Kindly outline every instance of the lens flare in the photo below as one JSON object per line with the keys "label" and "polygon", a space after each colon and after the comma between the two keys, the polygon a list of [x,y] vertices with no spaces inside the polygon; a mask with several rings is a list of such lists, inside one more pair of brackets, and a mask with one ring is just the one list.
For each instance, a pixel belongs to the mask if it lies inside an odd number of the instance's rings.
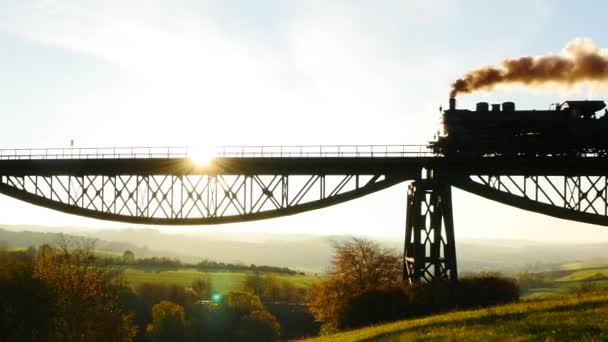
{"label": "lens flare", "polygon": [[215,153],[213,149],[206,147],[197,147],[191,149],[189,153],[190,158],[194,164],[200,167],[205,166],[209,166],[212,162],[215,156]]}

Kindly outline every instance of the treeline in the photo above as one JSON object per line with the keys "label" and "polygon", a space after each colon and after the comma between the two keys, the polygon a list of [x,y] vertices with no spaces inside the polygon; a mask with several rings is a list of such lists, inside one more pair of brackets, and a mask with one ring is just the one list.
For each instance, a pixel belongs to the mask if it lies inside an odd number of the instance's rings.
{"label": "treeline", "polygon": [[304,275],[304,272],[295,271],[287,267],[282,267],[252,264],[248,265],[237,263],[229,263],[221,262],[205,259],[200,262],[195,264],[185,263],[176,258],[158,257],[137,258],[131,250],[126,250],[121,257],[112,257],[106,256],[99,258],[99,262],[107,265],[126,266],[135,266],[165,268],[192,268],[203,272],[216,271],[239,272],[254,272],[273,273],[291,275]]}

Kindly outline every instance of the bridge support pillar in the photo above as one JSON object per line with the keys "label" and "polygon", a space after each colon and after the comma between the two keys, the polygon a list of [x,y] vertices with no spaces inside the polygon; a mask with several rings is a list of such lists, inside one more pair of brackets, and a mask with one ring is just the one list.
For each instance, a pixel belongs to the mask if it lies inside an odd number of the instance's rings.
{"label": "bridge support pillar", "polygon": [[451,191],[450,185],[444,184],[431,179],[425,179],[416,181],[409,185],[407,199],[406,227],[405,232],[403,281],[410,284],[421,281],[430,282],[438,280],[457,281],[457,269]]}

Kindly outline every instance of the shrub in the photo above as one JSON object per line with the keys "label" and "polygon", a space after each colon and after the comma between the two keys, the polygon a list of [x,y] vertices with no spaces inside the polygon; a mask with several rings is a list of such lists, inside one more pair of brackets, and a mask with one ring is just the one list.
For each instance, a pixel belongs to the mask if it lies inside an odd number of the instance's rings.
{"label": "shrub", "polygon": [[511,302],[519,300],[519,288],[515,279],[507,278],[494,274],[482,274],[474,276],[465,277],[460,280],[458,284],[458,303],[460,307],[466,308],[470,307],[487,306]]}
{"label": "shrub", "polygon": [[410,304],[404,287],[392,285],[367,289],[351,298],[348,302],[344,313],[339,324],[339,328],[355,328],[378,323],[406,318]]}

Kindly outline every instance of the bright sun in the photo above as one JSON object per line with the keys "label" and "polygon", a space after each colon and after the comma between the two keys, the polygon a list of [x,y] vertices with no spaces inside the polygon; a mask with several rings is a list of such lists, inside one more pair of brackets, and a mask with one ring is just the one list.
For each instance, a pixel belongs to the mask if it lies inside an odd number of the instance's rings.
{"label": "bright sun", "polygon": [[193,163],[198,166],[208,166],[213,160],[215,156],[215,153],[213,149],[206,147],[194,147],[196,148],[191,148],[189,152],[189,156]]}

